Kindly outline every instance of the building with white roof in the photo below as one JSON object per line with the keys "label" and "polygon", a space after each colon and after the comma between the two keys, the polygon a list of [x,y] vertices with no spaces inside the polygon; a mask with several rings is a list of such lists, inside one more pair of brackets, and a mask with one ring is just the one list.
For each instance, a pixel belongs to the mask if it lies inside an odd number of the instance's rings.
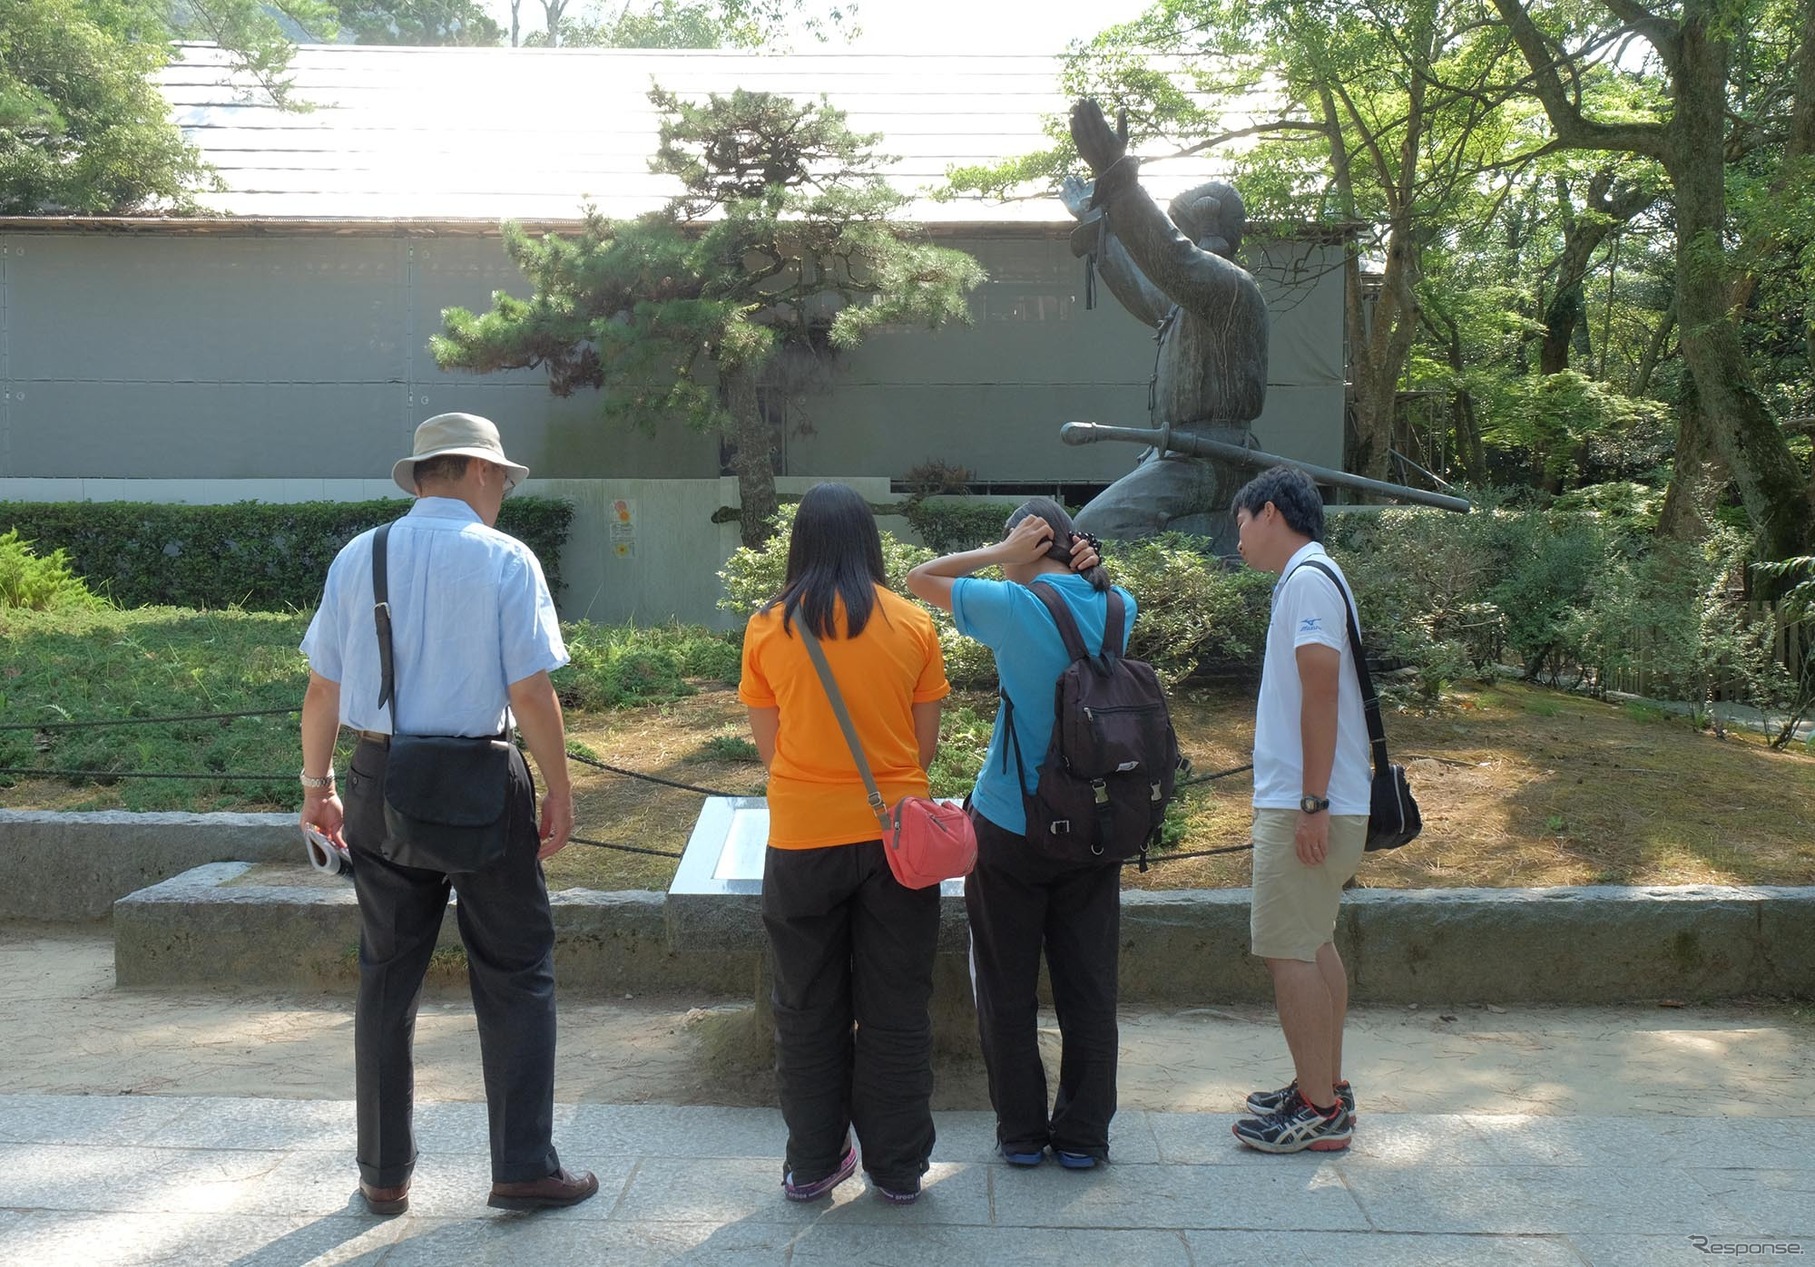
{"label": "building with white roof", "polygon": [[[1046,127],[1067,109],[1055,57],[302,46],[292,66],[299,111],[281,111],[232,78],[218,49],[189,45],[161,79],[175,119],[223,184],[201,196],[205,219],[0,219],[0,498],[116,497],[285,500],[375,492],[421,417],[456,407],[492,416],[533,471],[586,502],[632,501],[670,518],[705,507],[704,525],[652,522],[643,547],[590,569],[567,557],[568,609],[600,616],[709,616],[713,582],[674,592],[654,540],[727,544],[732,532],[708,513],[734,498],[716,439],[655,421],[648,431],[607,427],[587,394],[558,400],[534,371],[477,376],[440,372],[426,348],[446,306],[485,309],[493,290],[528,291],[496,236],[503,218],[560,228],[588,201],[615,218],[658,208],[674,190],[647,169],[659,119],[646,94],[653,84],[691,97],[740,88],[827,99],[894,158],[888,176],[914,199],[909,214],[943,243],[975,254],[991,277],[972,297],[972,327],[882,332],[836,361],[824,387],[777,414],[777,454],[786,485],[843,477],[879,494],[928,461],[968,469],[979,492],[1063,488],[1080,497],[1130,467],[1130,446],[1062,447],[1057,427],[1069,418],[1145,426],[1154,353],[1151,333],[1105,296],[1086,311],[1083,264],[1069,253],[1070,215],[1050,196],[999,202],[931,197],[952,167],[993,162],[1050,146]],[[1341,466],[1345,368],[1339,238],[1333,231],[1251,232],[1246,255],[1273,309],[1268,408],[1254,429],[1262,448]],[[1204,158],[1147,161],[1142,180],[1159,199],[1224,172]]]}

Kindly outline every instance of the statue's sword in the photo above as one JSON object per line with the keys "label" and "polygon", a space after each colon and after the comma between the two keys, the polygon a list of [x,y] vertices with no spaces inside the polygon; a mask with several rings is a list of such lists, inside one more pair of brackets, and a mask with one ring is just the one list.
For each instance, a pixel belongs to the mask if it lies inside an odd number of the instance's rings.
{"label": "statue's sword", "polygon": [[1254,468],[1285,464],[1303,471],[1317,482],[1371,492],[1401,500],[1466,513],[1472,509],[1469,500],[1356,475],[1257,450],[1176,430],[1168,426],[1150,429],[1110,426],[1087,422],[1066,422],[1061,429],[1062,442],[1073,446],[1108,441],[1139,443],[1163,452],[1175,452],[1196,457],[1219,458]]}

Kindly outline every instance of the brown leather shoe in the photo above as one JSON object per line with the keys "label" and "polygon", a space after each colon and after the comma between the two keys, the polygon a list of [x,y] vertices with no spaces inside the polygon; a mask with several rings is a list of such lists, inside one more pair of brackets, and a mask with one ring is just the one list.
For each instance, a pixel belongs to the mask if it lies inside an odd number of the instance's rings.
{"label": "brown leather shoe", "polygon": [[563,1168],[540,1180],[509,1183],[493,1183],[487,1205],[497,1208],[513,1210],[530,1210],[571,1206],[590,1198],[598,1191],[598,1181],[590,1171],[571,1172]]}
{"label": "brown leather shoe", "polygon": [[381,1216],[390,1216],[404,1213],[408,1207],[409,1183],[390,1187],[377,1187],[361,1181],[360,1192],[370,1213]]}

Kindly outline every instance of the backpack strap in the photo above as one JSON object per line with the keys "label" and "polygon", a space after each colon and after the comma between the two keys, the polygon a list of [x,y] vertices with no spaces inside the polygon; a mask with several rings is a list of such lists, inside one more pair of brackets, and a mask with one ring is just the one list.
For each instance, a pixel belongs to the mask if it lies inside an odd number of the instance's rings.
{"label": "backpack strap", "polygon": [[[1091,658],[1069,604],[1051,583],[1037,580],[1026,587],[1042,602],[1054,619],[1068,655],[1073,661]],[[1106,607],[1104,634],[1099,654],[1112,659],[1124,655],[1125,619],[1126,606],[1119,592],[1112,587],[1105,591]]]}
{"label": "backpack strap", "polygon": [[1312,568],[1326,575],[1335,586],[1344,604],[1352,655],[1364,705],[1364,716],[1371,743],[1373,764],[1376,777],[1384,775],[1389,765],[1383,722],[1380,713],[1380,701],[1373,685],[1363,649],[1355,610],[1342,583],[1333,569],[1315,559],[1307,559],[1299,566]]}

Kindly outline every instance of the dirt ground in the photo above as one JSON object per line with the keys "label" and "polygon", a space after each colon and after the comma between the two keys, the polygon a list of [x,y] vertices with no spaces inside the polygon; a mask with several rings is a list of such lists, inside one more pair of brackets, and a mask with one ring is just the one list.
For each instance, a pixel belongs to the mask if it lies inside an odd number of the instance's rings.
{"label": "dirt ground", "polygon": [[[1815,1006],[1733,1003],[1687,1008],[1371,1007],[1356,1009],[1348,1033],[1347,1071],[1372,1112],[1695,1116],[1815,1114],[1807,1089],[1815,1072]],[[81,930],[0,926],[0,1031],[6,1034],[0,1093],[215,1095],[347,1099],[352,1095],[351,999],[340,995],[247,998],[208,993],[156,994],[117,990],[113,983],[111,940],[105,929]],[[648,997],[563,1001],[560,1012],[558,1099],[583,1102],[772,1105],[775,1091],[767,1073],[730,1074],[713,1064],[704,1038],[712,1020],[738,1003]],[[1281,1084],[1290,1072],[1271,1010],[1246,1005],[1123,1013],[1119,1094],[1124,1108],[1230,1113],[1254,1086]],[[483,1099],[471,1010],[464,997],[444,992],[425,1002],[417,1029],[417,1092],[423,1099]],[[935,1103],[938,1108],[987,1108],[980,1065],[974,1059],[940,1063]],[[1050,1063],[1057,1061],[1056,1030],[1047,1014],[1042,1035]]]}
{"label": "dirt ground", "polygon": [[[1440,710],[1394,713],[1387,721],[1394,759],[1405,764],[1425,815],[1425,835],[1398,854],[1370,856],[1358,879],[1363,886],[1388,888],[1505,887],[1593,884],[1815,884],[1815,759],[1803,747],[1771,752],[1756,734],[1710,735],[1679,718],[1636,704],[1614,704],[1510,682],[1452,689]],[[723,760],[714,739],[747,736],[744,711],[727,686],[669,704],[575,719],[572,733],[603,761],[735,794],[760,787],[763,772],[755,763]],[[574,765],[580,835],[678,852],[697,817],[700,796]],[[1181,746],[1202,774],[1246,764],[1252,745],[1252,696],[1234,689],[1176,692],[1172,708]],[[1240,774],[1195,787],[1185,796],[1187,831],[1177,853],[1246,843],[1250,819],[1251,776]],[[548,868],[551,886],[666,888],[674,863],[578,845],[555,859]],[[1250,875],[1245,852],[1160,863],[1144,875],[1128,874],[1132,888],[1245,887]],[[988,699],[968,701],[987,711]]]}

